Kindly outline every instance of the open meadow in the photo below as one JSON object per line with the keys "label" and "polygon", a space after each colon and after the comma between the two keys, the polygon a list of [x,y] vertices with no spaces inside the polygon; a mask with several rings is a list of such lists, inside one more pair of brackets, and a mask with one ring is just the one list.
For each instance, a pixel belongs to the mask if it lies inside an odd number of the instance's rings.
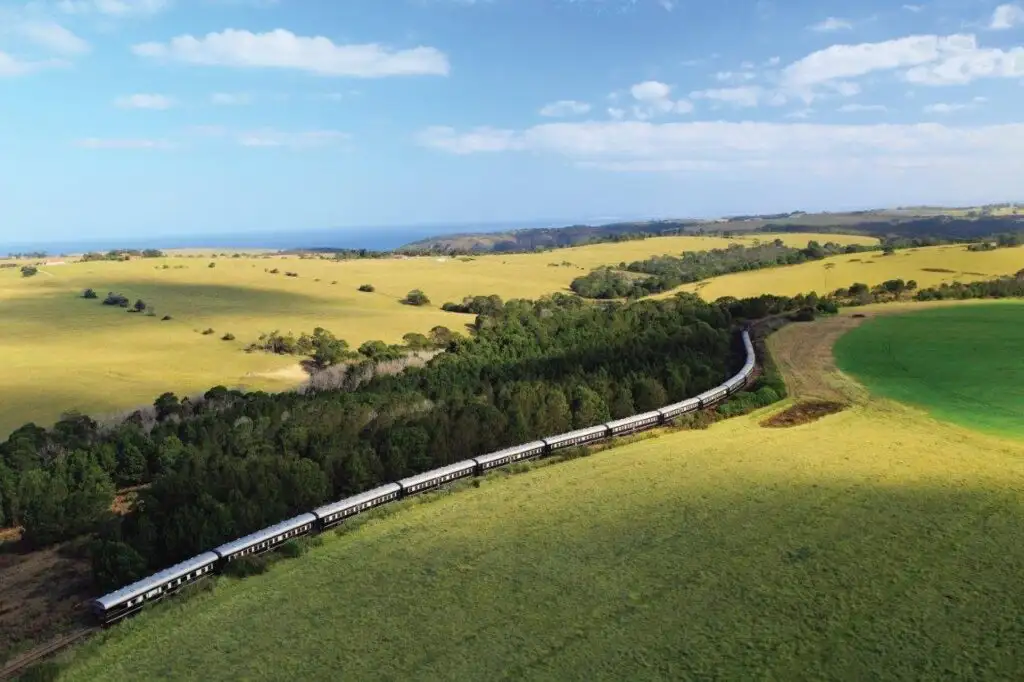
{"label": "open meadow", "polygon": [[1024,438],[1024,364],[1021,360],[1021,350],[1024,346],[1024,305],[970,305],[939,308],[905,315],[880,317],[869,321],[841,338],[836,347],[838,366],[877,394],[925,408],[935,416],[974,428],[981,428],[1012,437]]}
{"label": "open meadow", "polygon": [[[679,431],[510,477],[498,475],[461,492],[414,504],[328,540],[299,560],[278,563],[269,573],[239,582],[220,578],[214,589],[155,609],[71,653],[61,680],[150,679],[263,679],[611,679],[1019,679],[1024,651],[1024,595],[1019,586],[1019,569],[1024,561],[1024,444],[936,420],[920,410],[876,397],[834,368],[832,342],[860,321],[846,316],[787,326],[768,340],[794,396],[777,406],[700,431]],[[807,397],[839,399],[850,407],[818,421],[790,428],[764,428],[765,417]]]}
{"label": "open meadow", "polygon": [[680,290],[697,292],[707,300],[714,300],[722,296],[747,297],[763,294],[792,295],[814,291],[823,294],[860,282],[873,286],[891,279],[916,280],[920,289],[945,283],[981,281],[1015,273],[1024,268],[1024,247],[1007,248],[978,252],[969,252],[966,245],[945,245],[941,246],[899,250],[888,256],[875,252],[841,255],[791,266],[734,273],[687,285],[662,295],[671,295]]}
{"label": "open meadow", "polygon": [[[471,295],[533,298],[566,289],[571,280],[599,265],[646,258],[658,254],[723,247],[733,242],[751,243],[753,238],[669,237],[638,241],[601,244],[536,254],[492,255],[469,258],[421,258],[333,261],[292,257],[238,258],[180,257],[43,265],[35,277],[23,278],[17,268],[0,269],[0,311],[5,331],[0,337],[0,434],[31,421],[46,425],[71,409],[96,416],[149,404],[165,390],[188,396],[218,385],[278,391],[298,384],[306,377],[296,358],[241,351],[262,333],[277,330],[299,334],[322,326],[355,347],[370,338],[399,343],[406,332],[425,332],[439,324],[460,332],[472,316],[442,312],[439,305]],[[92,288],[103,298],[111,290],[154,307],[157,316],[137,315],[80,297],[83,289]],[[875,239],[853,236],[785,234],[785,242],[802,247],[811,239],[874,244]],[[398,301],[416,287],[426,292],[432,303],[423,307],[405,306]],[[361,284],[374,284],[373,294],[356,291]],[[228,332],[236,337],[233,341],[220,340]]]}

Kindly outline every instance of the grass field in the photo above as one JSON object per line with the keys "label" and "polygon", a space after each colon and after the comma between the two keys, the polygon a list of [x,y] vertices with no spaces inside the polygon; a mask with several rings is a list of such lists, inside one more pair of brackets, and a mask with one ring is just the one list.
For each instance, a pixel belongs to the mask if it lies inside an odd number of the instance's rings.
{"label": "grass field", "polygon": [[1024,596],[1018,576],[1024,557],[1024,445],[932,419],[919,410],[872,397],[829,369],[831,341],[850,325],[847,317],[784,328],[768,341],[783,367],[799,359],[806,373],[793,384],[797,398],[823,387],[853,397],[850,410],[792,429],[762,429],[763,413],[722,422],[705,431],[679,432],[503,479],[402,511],[327,542],[299,560],[279,564],[268,574],[239,582],[223,581],[211,592],[155,610],[76,652],[61,680],[238,679],[542,679],[546,680],[749,679],[809,680],[1020,679],[1024,658]]}
{"label": "grass field", "polygon": [[[641,241],[595,245],[546,253],[479,257],[471,260],[420,258],[335,262],[289,258],[218,258],[213,269],[208,258],[172,258],[43,266],[37,276],[24,279],[16,268],[0,270],[0,315],[5,327],[0,339],[0,435],[30,420],[47,424],[71,408],[94,415],[150,404],[164,390],[189,395],[219,385],[276,391],[297,384],[305,377],[294,358],[242,353],[242,348],[262,333],[277,329],[300,334],[321,325],[355,346],[371,338],[397,343],[409,331],[425,332],[437,324],[460,331],[473,317],[441,312],[439,305],[471,295],[533,298],[565,289],[574,278],[598,265],[645,258],[655,254],[722,247],[736,240],[695,237],[669,237]],[[155,306],[158,317],[133,315],[78,297],[84,288],[94,288],[102,297],[111,290]],[[424,289],[433,305],[419,308],[400,305],[398,300],[414,287]],[[810,239],[829,239],[826,235],[786,235],[787,243],[803,245]],[[830,237],[847,243],[869,243],[875,240],[857,237]],[[375,284],[375,293],[358,293],[358,285]],[[219,340],[228,331],[237,338],[232,343]],[[299,278],[285,277],[284,271],[298,272]],[[210,336],[199,334],[208,327],[216,331]],[[172,315],[173,321],[160,322],[162,315]],[[276,268],[282,272],[274,276],[264,270]]]}
{"label": "grass field", "polygon": [[872,286],[890,279],[916,280],[921,288],[954,281],[965,282],[978,281],[1014,273],[1024,268],[1024,247],[1001,249],[984,252],[968,252],[963,244],[895,251],[892,256],[884,256],[879,252],[844,255],[787,267],[751,271],[726,275],[683,287],[686,291],[698,291],[705,299],[714,300],[722,296],[748,297],[762,294],[793,295],[815,291],[821,295],[860,281]]}
{"label": "grass field", "polygon": [[1021,350],[1024,346],[1024,305],[973,305],[923,311],[912,314],[873,319],[843,337],[835,347],[839,367],[859,380],[875,393],[924,408],[937,417],[1001,434],[1024,438],[1024,365],[1021,361]]}

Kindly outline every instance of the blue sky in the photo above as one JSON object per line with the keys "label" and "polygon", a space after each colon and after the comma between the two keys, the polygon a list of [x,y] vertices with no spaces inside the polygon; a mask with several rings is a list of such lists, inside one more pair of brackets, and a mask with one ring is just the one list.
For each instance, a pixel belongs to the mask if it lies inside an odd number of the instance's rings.
{"label": "blue sky", "polygon": [[960,204],[1018,199],[1024,160],[1024,7],[980,0],[939,0],[930,3],[739,0],[124,0],[0,0],[0,242],[308,229],[391,224],[689,216],[935,203]]}

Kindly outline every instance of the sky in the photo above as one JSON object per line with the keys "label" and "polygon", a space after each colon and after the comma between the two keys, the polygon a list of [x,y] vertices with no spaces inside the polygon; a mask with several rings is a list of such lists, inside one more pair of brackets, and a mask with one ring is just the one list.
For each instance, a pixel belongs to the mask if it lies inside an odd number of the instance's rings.
{"label": "sky", "polygon": [[0,0],[0,242],[280,231],[362,226],[657,217],[701,217],[795,210],[837,210],[920,204],[964,205],[1020,199],[1024,158],[1024,5],[972,0],[838,2],[825,0],[20,0]]}

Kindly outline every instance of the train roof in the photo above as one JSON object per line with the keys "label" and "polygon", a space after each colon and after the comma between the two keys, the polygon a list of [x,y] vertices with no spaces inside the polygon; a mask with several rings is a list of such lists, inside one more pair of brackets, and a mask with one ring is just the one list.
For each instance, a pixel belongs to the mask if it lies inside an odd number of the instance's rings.
{"label": "train roof", "polygon": [[507,456],[513,455],[532,450],[537,448],[541,448],[545,445],[543,440],[539,440],[507,448],[473,458],[477,463],[486,463]]}
{"label": "train roof", "polygon": [[469,468],[475,468],[476,462],[471,459],[468,459],[443,467],[435,469],[416,475],[402,479],[397,483],[404,488],[437,478],[446,475],[459,472]]}
{"label": "train roof", "polygon": [[317,519],[312,513],[305,513],[255,532],[217,547],[213,551],[222,557],[233,554],[248,547],[272,538],[280,534],[309,523],[314,523]]}
{"label": "train roof", "polygon": [[547,443],[554,442],[558,442],[571,439],[575,437],[585,436],[600,432],[603,432],[607,430],[607,426],[603,424],[596,426],[590,427],[548,437],[543,439]]}
{"label": "train roof", "polygon": [[220,558],[213,552],[206,552],[186,560],[96,599],[93,603],[107,610],[118,604],[143,594],[170,581],[213,563]]}
{"label": "train roof", "polygon": [[314,509],[311,513],[319,518],[322,518],[346,509],[375,499],[388,494],[397,492],[401,490],[400,486],[396,483],[390,483],[358,494]]}
{"label": "train roof", "polygon": [[612,428],[632,423],[637,421],[641,421],[646,418],[655,418],[660,417],[660,412],[656,410],[647,412],[616,420],[611,421],[606,423],[605,426]]}

